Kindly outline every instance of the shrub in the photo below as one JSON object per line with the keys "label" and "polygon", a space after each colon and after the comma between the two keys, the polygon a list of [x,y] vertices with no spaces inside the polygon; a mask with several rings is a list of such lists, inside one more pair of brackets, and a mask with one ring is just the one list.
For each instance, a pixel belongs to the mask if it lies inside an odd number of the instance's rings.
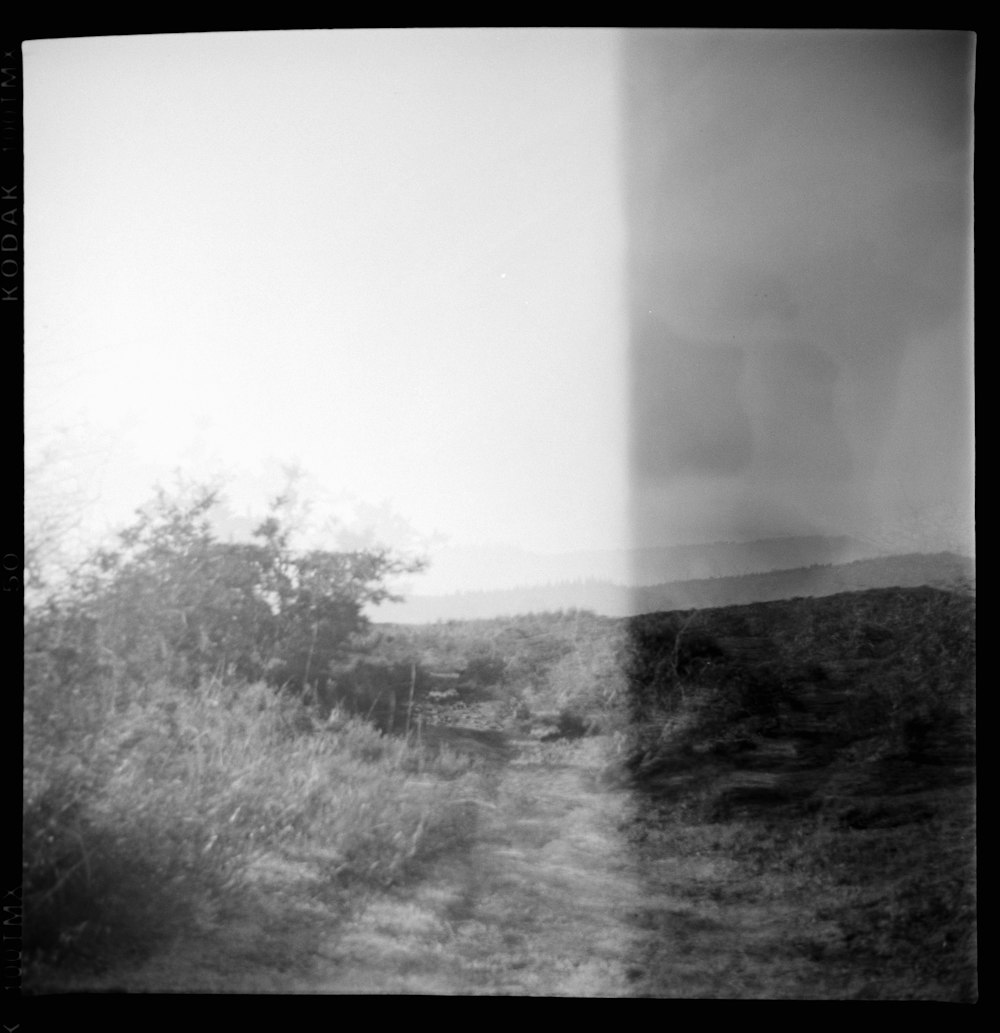
{"label": "shrub", "polygon": [[[388,598],[387,577],[420,566],[379,549],[342,553],[293,551],[277,514],[263,522],[252,545],[215,542],[205,518],[216,496],[200,490],[188,499],[172,500],[163,493],[119,538],[117,548],[96,553],[61,596],[29,608],[25,618],[24,886],[28,950],[33,958],[58,962],[64,957],[102,961],[120,952],[146,952],[246,885],[261,857],[293,858],[319,891],[357,881],[383,883],[395,879],[432,839],[451,832],[450,787],[433,778],[434,764],[407,741],[388,738],[355,717],[340,714],[331,726],[321,722],[337,699],[336,676],[353,675],[340,699],[362,686],[368,697],[405,676],[406,685],[420,669],[397,656],[371,657],[379,642],[367,635],[363,606]],[[453,788],[463,767],[448,757],[445,773]],[[323,695],[326,708],[309,705]]]}
{"label": "shrub", "polygon": [[479,689],[492,687],[501,683],[507,670],[507,662],[503,657],[487,653],[473,656],[465,665],[462,675],[463,682],[474,688]]}
{"label": "shrub", "polygon": [[355,656],[344,662],[332,665],[330,682],[319,692],[321,708],[327,714],[334,706],[371,721],[384,732],[405,731],[415,718],[410,708],[412,703],[427,691],[428,679],[425,671],[417,664],[374,654],[364,656]]}
{"label": "shrub", "polygon": [[29,611],[26,621],[26,678],[57,687],[110,676],[136,683],[160,680],[193,687],[209,676],[266,681],[301,691],[308,685],[326,685],[332,665],[354,652],[368,627],[363,607],[392,598],[385,581],[394,575],[422,568],[422,562],[400,559],[381,547],[356,552],[294,551],[280,519],[280,506],[257,528],[255,543],[221,543],[212,538],[207,515],[216,502],[215,492],[200,488],[189,498],[171,499],[161,490],[152,506],[138,512],[136,523],[120,534],[117,548],[98,551],[59,601]]}

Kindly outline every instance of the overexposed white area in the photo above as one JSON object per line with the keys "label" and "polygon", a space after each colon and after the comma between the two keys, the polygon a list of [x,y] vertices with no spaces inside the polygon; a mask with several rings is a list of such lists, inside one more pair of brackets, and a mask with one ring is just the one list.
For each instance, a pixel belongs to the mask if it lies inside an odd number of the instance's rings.
{"label": "overexposed white area", "polygon": [[191,481],[222,477],[235,515],[261,514],[268,498],[282,489],[282,466],[296,463],[318,520],[324,512],[383,515],[419,540],[556,550],[621,546],[626,533],[624,234],[618,130],[617,32],[605,30],[322,30],[36,40],[25,44],[26,304],[26,425],[29,514],[69,501],[81,535],[120,525],[176,470]]}
{"label": "overexposed white area", "polygon": [[852,536],[884,551],[974,551],[972,298],[975,35],[961,32],[797,30],[405,29],[187,34],[31,41],[25,45],[26,259],[26,419],[29,526],[66,526],[83,542],[127,521],[158,483],[219,481],[228,496],[220,533],[247,535],[273,496],[292,482],[313,546],[339,547],[343,531],[430,556],[432,569],[410,584],[424,594],[519,586],[558,578],[644,582],[628,550],[793,536]]}

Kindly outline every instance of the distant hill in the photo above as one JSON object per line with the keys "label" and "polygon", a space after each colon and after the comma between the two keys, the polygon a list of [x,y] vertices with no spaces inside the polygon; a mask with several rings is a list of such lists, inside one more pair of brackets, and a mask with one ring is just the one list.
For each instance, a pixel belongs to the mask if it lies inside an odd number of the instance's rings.
{"label": "distant hill", "polygon": [[824,536],[816,535],[628,549],[593,550],[558,553],[539,553],[513,548],[444,548],[432,555],[430,569],[421,577],[431,595],[453,594],[469,584],[471,571],[483,590],[513,589],[526,586],[577,584],[582,581],[612,585],[655,585],[669,582],[742,575],[822,564],[836,564],[883,555],[884,551],[869,543],[847,536]]}
{"label": "distant hill", "polygon": [[973,583],[975,575],[975,565],[971,559],[951,553],[938,553],[883,557],[836,565],[820,565],[741,576],[670,583],[635,589],[632,594],[633,613],[653,612],[658,610],[707,608],[801,597],[814,597],[875,588],[928,586],[949,587]]}
{"label": "distant hill", "polygon": [[571,609],[589,610],[608,616],[627,616],[661,610],[709,608],[798,597],[812,597],[873,588],[933,586],[942,587],[974,582],[975,566],[972,560],[950,552],[883,557],[838,564],[819,564],[734,576],[679,580],[630,588],[608,581],[588,580],[502,590],[431,596],[412,595],[402,604],[383,604],[373,615],[377,622],[422,623],[455,619],[474,619]]}
{"label": "distant hill", "polygon": [[819,565],[840,564],[876,557],[883,551],[872,545],[848,536],[793,536],[742,542],[717,542],[705,544],[638,549],[631,554],[631,584],[657,585],[668,582],[723,578]]}

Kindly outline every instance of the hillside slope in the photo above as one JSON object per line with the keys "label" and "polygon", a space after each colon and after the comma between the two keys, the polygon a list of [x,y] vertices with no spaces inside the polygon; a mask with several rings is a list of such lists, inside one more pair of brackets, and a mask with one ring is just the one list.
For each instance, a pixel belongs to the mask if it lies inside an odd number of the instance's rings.
{"label": "hillside slope", "polygon": [[582,609],[608,616],[628,616],[661,610],[716,607],[796,597],[809,597],[884,587],[944,587],[974,579],[975,565],[971,559],[950,553],[882,557],[832,565],[816,565],[729,576],[650,584],[637,570],[637,588],[600,580],[587,580],[490,591],[468,592],[437,596],[413,594],[403,603],[382,605],[372,614],[378,622],[425,623],[440,620],[468,620],[570,609]]}
{"label": "hillside slope", "polygon": [[[633,737],[628,767],[645,804],[635,834],[659,859],[724,850],[781,903],[808,893],[819,938],[806,927],[783,947],[790,967],[805,952],[823,963],[834,996],[966,1000],[976,997],[975,740],[975,603],[968,596],[927,588],[879,590],[683,613],[650,614],[630,621]],[[740,904],[746,889],[726,882],[715,885],[715,903]],[[665,939],[646,961],[649,972],[666,971]],[[654,979],[647,988],[652,995],[663,992]]]}

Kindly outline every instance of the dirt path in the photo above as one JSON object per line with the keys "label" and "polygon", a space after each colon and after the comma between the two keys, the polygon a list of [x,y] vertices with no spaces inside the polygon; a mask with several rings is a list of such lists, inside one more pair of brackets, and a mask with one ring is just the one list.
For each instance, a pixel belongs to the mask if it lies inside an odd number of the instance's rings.
{"label": "dirt path", "polygon": [[712,998],[845,998],[874,995],[870,971],[860,971],[842,951],[836,921],[817,917],[819,887],[793,869],[750,875],[726,844],[743,826],[666,824],[630,791],[605,781],[613,746],[607,736],[545,744],[526,737],[509,739],[505,749],[500,732],[450,729],[441,736],[458,735],[482,759],[481,788],[464,801],[468,817],[463,835],[426,860],[399,885],[359,897],[351,890],[340,904],[311,895],[303,873],[288,858],[261,872],[258,890],[228,912],[205,917],[205,925],[139,966],[62,985],[63,990],[136,992],[373,995]]}
{"label": "dirt path", "polygon": [[516,737],[505,750],[493,730],[473,750],[484,759],[480,789],[467,800],[467,827],[459,840],[443,847],[397,886],[359,897],[351,889],[340,904],[312,895],[294,863],[284,860],[262,874],[258,891],[139,966],[62,983],[60,991],[152,993],[593,997],[846,999],[883,996],[873,966],[856,964],[835,919],[845,891],[838,884],[818,885],[792,863],[751,873],[731,849],[731,838],[748,832],[740,823],[705,825],[665,822],[632,794],[601,779],[611,757],[611,742],[603,737],[548,744]]}
{"label": "dirt path", "polygon": [[616,829],[631,804],[628,792],[600,786],[598,776],[607,759],[607,740],[596,738],[553,747],[526,740],[515,743],[517,755],[500,769],[492,800],[477,804],[476,833],[466,851],[440,859],[418,880],[372,902],[356,919],[322,945],[315,974],[295,987],[296,992],[329,994],[527,995],[531,996],[630,997],[637,934],[633,917],[642,892],[640,879]]}

